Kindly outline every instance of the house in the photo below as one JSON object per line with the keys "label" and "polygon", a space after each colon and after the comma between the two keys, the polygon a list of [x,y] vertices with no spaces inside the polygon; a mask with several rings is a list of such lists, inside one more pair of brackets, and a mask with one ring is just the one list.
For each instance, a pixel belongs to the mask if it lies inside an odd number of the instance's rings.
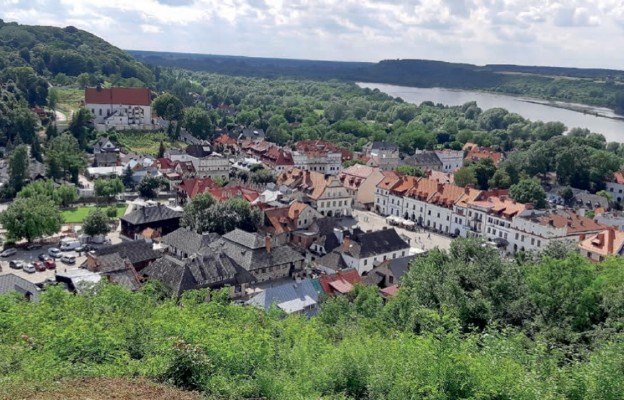
{"label": "house", "polygon": [[4,295],[14,293],[16,293],[29,301],[39,301],[39,293],[40,289],[33,283],[12,273],[7,273],[9,274],[0,275],[0,295]]}
{"label": "house", "polygon": [[[468,203],[468,210],[471,211],[471,219],[468,224],[475,236],[479,236],[484,238],[489,241],[493,241],[501,244],[501,246],[508,247],[510,237],[516,233],[512,228],[512,223],[515,217],[525,215],[528,211],[533,209],[532,205],[517,202],[503,195],[498,196],[490,196],[484,199],[475,200]],[[512,248],[507,248],[510,253]]]}
{"label": "house", "polygon": [[393,186],[398,182],[399,176],[395,172],[389,171],[383,171],[384,178],[377,184],[375,192],[375,211],[379,214],[383,216],[389,215],[389,201],[390,191]]}
{"label": "house", "polygon": [[430,180],[436,181],[436,182],[444,184],[454,184],[454,175],[451,171],[450,173],[439,171],[431,170],[426,173],[426,177]]}
{"label": "house", "polygon": [[263,129],[251,128],[243,128],[238,138],[239,141],[244,140],[261,141],[265,139],[265,133]]}
{"label": "house", "polygon": [[188,145],[185,149],[186,154],[187,154],[192,157],[197,158],[201,158],[210,156],[212,154],[212,150],[210,145],[192,144]]}
{"label": "house", "polygon": [[189,200],[194,198],[196,195],[207,192],[210,189],[214,189],[220,186],[210,178],[192,178],[190,179],[184,179],[178,186],[178,196],[183,199],[182,203]]}
{"label": "house", "polygon": [[320,255],[324,255],[331,252],[336,248],[341,245],[344,233],[349,229],[340,225],[339,221],[334,218],[328,217],[324,217],[315,220],[307,230],[301,230],[293,232],[293,238],[292,243],[300,248],[309,249],[314,253]]}
{"label": "house", "polygon": [[103,255],[96,255],[88,254],[85,264],[88,271],[98,274],[109,282],[121,285],[132,291],[135,291],[141,288],[140,278],[133,266],[127,258],[122,258],[118,252],[115,252]]}
{"label": "house", "polygon": [[502,161],[504,157],[503,153],[494,150],[490,148],[477,146],[471,147],[467,155],[466,154],[466,159],[475,162],[485,158],[491,158],[495,165],[497,165]]}
{"label": "house", "polygon": [[287,314],[297,313],[312,316],[318,312],[319,292],[318,286],[310,279],[305,279],[299,282],[286,283],[275,287],[269,287],[246,302],[247,305],[254,306],[269,311],[273,305]]}
{"label": "house", "polygon": [[248,203],[252,203],[259,198],[260,194],[255,190],[247,188],[240,186],[228,186],[224,187],[220,187],[210,188],[205,191],[210,194],[216,201],[221,202],[226,201],[237,198],[242,199],[248,202]]}
{"label": "house", "polygon": [[152,119],[151,100],[151,93],[149,89],[145,88],[116,87],[108,88],[103,88],[99,86],[94,88],[85,88],[85,107],[90,110],[95,117],[94,122],[99,130],[108,130],[114,128],[119,130],[130,129],[151,129],[155,126]]}
{"label": "house", "polygon": [[613,201],[620,203],[624,198],[624,171],[616,171],[610,179],[605,182],[606,186],[606,190],[613,196]]}
{"label": "house", "polygon": [[399,148],[397,144],[389,142],[381,141],[377,141],[375,142],[370,142],[363,146],[362,149],[363,154],[368,156],[384,154],[394,154],[399,152]]}
{"label": "house", "polygon": [[93,150],[94,154],[107,153],[117,153],[119,152],[119,148],[115,145],[106,137],[101,137],[96,143],[93,148]]}
{"label": "house", "polygon": [[57,271],[55,278],[57,283],[61,283],[64,284],[67,290],[73,293],[82,293],[90,290],[102,280],[102,276],[98,273],[92,272],[82,268],[78,269],[72,269],[62,272]]}
{"label": "house", "polygon": [[409,270],[410,264],[415,258],[415,256],[408,256],[392,259],[388,259],[372,269],[366,276],[363,281],[366,284],[376,286],[382,289],[390,287],[398,284],[403,276]]}
{"label": "house", "polygon": [[[402,208],[397,210],[396,206],[393,208],[395,216],[403,217],[415,222],[421,226],[426,226],[428,220],[431,227],[432,221],[431,214],[428,215],[427,209],[429,201],[441,186],[437,182],[427,179],[420,179],[412,183],[411,187],[403,193],[403,197]],[[394,192],[395,203],[399,201],[397,195],[396,189]]]}
{"label": "house", "polygon": [[142,233],[147,228],[151,228],[163,235],[165,235],[179,228],[182,212],[161,204],[149,205],[139,208],[120,218],[121,224],[121,235],[131,240]]}
{"label": "house", "polygon": [[217,152],[224,154],[229,155],[237,154],[240,150],[238,143],[235,139],[230,136],[226,134],[222,134],[213,140],[213,145]]}
{"label": "house", "polygon": [[407,192],[417,184],[420,178],[409,176],[400,176],[399,178],[390,189],[388,195],[388,203],[387,210],[388,214],[398,217],[403,217],[404,213],[404,198]]}
{"label": "house", "polygon": [[332,297],[336,295],[345,294],[351,292],[356,284],[362,283],[362,278],[356,269],[344,269],[346,270],[341,270],[334,274],[323,274],[319,279],[319,283],[325,295]]}
{"label": "house", "polygon": [[104,152],[100,153],[96,153],[94,156],[93,167],[110,167],[119,166],[120,164],[119,160],[118,153],[112,152]]}
{"label": "house", "polygon": [[581,254],[592,261],[599,262],[603,261],[607,256],[624,255],[624,232],[620,231],[613,227],[609,227],[609,228],[596,234],[586,237],[581,237],[578,247]]}
{"label": "house", "polygon": [[303,269],[303,265],[304,257],[288,245],[273,245],[271,236],[265,236],[258,233],[251,233],[238,229],[236,229],[224,235],[220,244],[222,251],[236,263],[247,271],[254,277],[257,282],[263,282],[282,278],[294,275]]}
{"label": "house", "polygon": [[269,233],[276,244],[282,244],[290,242],[292,238],[292,233],[297,230],[306,229],[317,219],[321,218],[321,214],[308,205],[298,201],[294,201],[286,206],[267,209],[264,211],[266,230]]}
{"label": "house", "polygon": [[361,209],[371,210],[375,202],[375,193],[377,185],[385,178],[380,169],[358,164],[356,164],[343,170],[339,173],[338,177],[344,187],[353,200],[354,207]]}
{"label": "house", "polygon": [[373,142],[363,146],[363,151],[365,156],[369,157],[366,165],[379,168],[383,171],[393,171],[400,163],[400,155],[398,146],[396,144],[387,142]]}
{"label": "house", "polygon": [[294,149],[292,156],[295,167],[304,170],[313,171],[325,174],[333,175],[337,175],[342,168],[342,162],[352,158],[351,153],[338,147],[331,143],[319,140],[305,140],[294,143]]}
{"label": "house", "polygon": [[[161,257],[163,255],[153,249],[153,244],[145,240],[140,239],[133,241],[127,241],[98,248],[95,252],[95,256],[92,261],[97,262],[98,257],[107,256],[113,254],[118,254],[121,259],[129,261],[135,269],[136,271],[140,271],[152,262]],[[88,270],[90,266],[90,260],[88,257],[85,263],[85,266]],[[145,232],[145,229],[141,234],[142,236]]]}
{"label": "house", "polygon": [[608,226],[614,226],[618,229],[624,231],[624,213],[617,211],[605,212],[603,209],[600,213],[598,209],[594,218],[595,222]]}
{"label": "house", "polygon": [[430,151],[420,150],[416,150],[415,154],[404,159],[403,162],[408,165],[422,169],[424,171],[432,170],[439,171],[443,170],[443,164],[436,152]]}
{"label": "house", "polygon": [[464,150],[459,150],[444,149],[440,150],[435,150],[435,152],[442,164],[441,172],[451,173],[463,166],[464,160]]}
{"label": "house", "polygon": [[453,215],[453,206],[465,193],[465,189],[454,185],[448,185],[437,183],[437,189],[428,200],[426,211],[424,216],[423,225],[438,232],[448,235],[452,234],[451,227],[451,222]]}
{"label": "house", "polygon": [[186,259],[196,254],[202,253],[209,249],[210,244],[214,243],[220,239],[220,235],[213,233],[209,233],[199,234],[185,227],[182,227],[162,237],[162,243],[167,246],[167,252],[176,257],[182,259]]}
{"label": "house", "polygon": [[554,210],[544,211],[532,210],[524,215],[519,216],[513,219],[511,226],[513,230],[514,234],[509,237],[509,244],[508,248],[514,253],[520,251],[541,251],[553,242],[561,242],[577,245],[581,237],[585,238],[591,235],[597,234],[608,228],[588,218],[579,215],[573,211],[567,210]]}
{"label": "house", "polygon": [[345,232],[341,246],[333,250],[333,252],[322,257],[315,261],[319,266],[337,270],[346,267],[356,269],[360,275],[364,275],[373,269],[377,265],[389,259],[404,257],[409,256],[410,246],[394,229],[382,229],[384,230],[364,232],[356,230],[351,234]]}

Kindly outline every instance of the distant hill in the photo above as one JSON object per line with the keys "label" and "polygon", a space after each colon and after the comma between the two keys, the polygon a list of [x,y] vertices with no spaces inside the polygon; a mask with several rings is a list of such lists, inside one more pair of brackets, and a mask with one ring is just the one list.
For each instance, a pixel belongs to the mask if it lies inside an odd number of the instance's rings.
{"label": "distant hill", "polygon": [[73,78],[84,73],[96,76],[111,77],[115,80],[124,79],[135,79],[146,84],[154,81],[153,73],[145,66],[123,51],[100,38],[90,33],[71,26],[63,28],[39,26],[20,25],[14,22],[8,23],[0,19],[0,71],[12,68],[31,67],[38,75],[48,78],[63,74]]}
{"label": "distant hill", "polygon": [[419,87],[440,87],[489,91],[547,99],[574,102],[624,110],[623,98],[624,88],[624,71],[605,69],[591,69],[493,64],[483,66],[427,60],[386,60],[376,63],[300,60],[160,52],[140,51],[127,51],[133,56],[144,63],[156,66],[173,67],[231,75],[239,75],[268,78],[277,78],[281,77],[299,79],[361,81]]}

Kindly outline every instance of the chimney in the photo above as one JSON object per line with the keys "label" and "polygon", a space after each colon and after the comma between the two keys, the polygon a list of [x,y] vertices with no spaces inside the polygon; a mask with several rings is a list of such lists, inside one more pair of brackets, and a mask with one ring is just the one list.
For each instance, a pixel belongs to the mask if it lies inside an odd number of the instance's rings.
{"label": "chimney", "polygon": [[470,192],[470,188],[468,185],[464,187],[464,193],[468,195]]}
{"label": "chimney", "polygon": [[607,254],[613,254],[614,249],[615,231],[614,227],[609,227],[607,233]]}
{"label": "chimney", "polygon": [[343,252],[347,252],[350,248],[351,242],[350,236],[349,235],[345,235],[342,244],[342,250]]}
{"label": "chimney", "polygon": [[580,234],[579,237],[579,241],[581,241],[581,242],[585,240],[586,239],[586,235],[584,234]]}
{"label": "chimney", "polygon": [[266,235],[268,236],[265,236],[265,247],[268,254],[270,254],[271,250],[271,242],[272,240],[270,235]]}

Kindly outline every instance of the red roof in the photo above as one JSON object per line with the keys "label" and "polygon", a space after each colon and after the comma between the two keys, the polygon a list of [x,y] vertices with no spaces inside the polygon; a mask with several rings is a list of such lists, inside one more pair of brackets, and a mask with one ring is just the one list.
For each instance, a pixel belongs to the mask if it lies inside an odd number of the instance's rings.
{"label": "red roof", "polygon": [[398,285],[394,285],[380,290],[380,294],[385,298],[391,297],[395,295],[398,291],[399,288]]}
{"label": "red roof", "polygon": [[207,190],[216,201],[220,202],[229,200],[235,198],[241,198],[246,201],[251,203],[259,197],[259,193],[255,190],[244,188],[240,186],[234,186],[230,187],[219,187],[211,188]]}
{"label": "red roof", "polygon": [[349,269],[340,271],[332,275],[324,275],[320,277],[319,282],[324,292],[329,296],[335,295],[336,293],[343,294],[350,292],[355,284],[362,282],[362,279],[356,269]]}
{"label": "red roof", "polygon": [[194,198],[197,194],[204,193],[210,189],[218,187],[218,186],[212,179],[208,178],[194,178],[182,181],[179,186],[179,189],[185,193],[190,199]]}
{"label": "red roof", "polygon": [[145,88],[136,88],[115,87],[111,88],[85,88],[85,104],[105,104],[109,105],[118,104],[129,105],[150,106],[151,102],[151,94],[149,89]]}

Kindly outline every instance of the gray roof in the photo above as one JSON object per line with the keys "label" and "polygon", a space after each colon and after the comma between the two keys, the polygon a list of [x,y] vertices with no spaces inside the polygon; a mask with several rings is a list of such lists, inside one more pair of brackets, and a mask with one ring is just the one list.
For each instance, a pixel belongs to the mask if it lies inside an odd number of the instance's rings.
{"label": "gray roof", "polygon": [[10,273],[11,274],[0,275],[0,295],[4,295],[9,293],[16,292],[25,295],[29,295],[32,301],[39,301],[39,288],[34,284],[14,274]]}
{"label": "gray roof", "polygon": [[175,219],[180,219],[182,216],[182,212],[174,210],[162,204],[154,206],[143,207],[128,214],[122,217],[120,219],[134,225],[139,225],[156,222]]}
{"label": "gray roof", "polygon": [[133,269],[126,268],[126,269],[103,274],[101,275],[107,276],[111,283],[114,283],[123,286],[132,291],[135,291],[141,288],[141,286]]}
{"label": "gray roof", "polygon": [[159,258],[161,254],[153,249],[153,245],[150,243],[143,240],[139,240],[135,241],[127,241],[116,244],[103,247],[96,250],[96,252],[98,259],[102,256],[116,253],[123,259],[128,259],[132,265],[139,263],[152,260]]}
{"label": "gray roof", "polygon": [[102,255],[96,257],[96,261],[98,266],[98,272],[106,273],[111,272],[123,270],[127,269],[124,259],[117,253],[110,254]]}
{"label": "gray roof", "polygon": [[316,304],[319,298],[319,294],[315,287],[311,279],[306,279],[298,283],[294,282],[268,288],[261,293],[248,300],[246,304],[269,310],[273,304],[287,312],[291,312],[302,311],[305,305]]}
{"label": "gray roof", "polygon": [[217,241],[220,237],[217,233],[211,233],[199,234],[187,228],[180,228],[161,238],[162,242],[183,252],[188,255],[196,253],[207,246],[211,243]]}
{"label": "gray roof", "polygon": [[333,251],[315,260],[315,263],[323,267],[332,269],[336,271],[347,268],[348,266],[344,261],[341,252]]}
{"label": "gray roof", "polygon": [[591,209],[600,208],[607,210],[609,209],[609,203],[607,199],[601,196],[595,194],[585,193],[579,193],[574,196],[575,205],[581,208]]}
{"label": "gray roof", "polygon": [[398,280],[408,271],[410,263],[417,257],[415,256],[405,256],[407,257],[402,257],[390,260],[388,267],[392,273],[396,280]]}
{"label": "gray roof", "polygon": [[224,235],[223,238],[231,242],[237,243],[250,249],[256,249],[265,247],[265,237],[257,233],[253,233],[249,232],[236,228],[236,229]]}
{"label": "gray roof", "polygon": [[412,166],[432,166],[430,165],[438,166],[442,166],[442,163],[438,156],[436,152],[424,152],[420,153],[417,153],[409,157],[406,157],[404,160],[405,163]]}
{"label": "gray roof", "polygon": [[98,153],[94,155],[94,158],[96,166],[100,166],[100,164],[107,164],[116,163],[118,159],[118,154],[113,152],[110,152],[106,153]]}
{"label": "gray roof", "polygon": [[384,230],[362,233],[358,233],[351,238],[351,245],[348,251],[354,258],[365,258],[377,255],[400,250],[409,250],[410,246],[398,234],[395,229],[384,229]]}
{"label": "gray roof", "polygon": [[225,285],[234,285],[256,281],[252,275],[239,266],[224,254],[216,250],[214,254],[199,255],[195,258],[186,260],[180,260],[168,255],[156,261],[142,271],[143,275],[153,279],[157,279],[170,288],[175,296],[179,296],[183,292],[189,290],[208,287],[213,288],[221,287]]}
{"label": "gray roof", "polygon": [[[303,256],[288,245],[272,246],[269,253],[264,246],[264,240],[262,248],[251,248],[229,240],[221,240],[221,247],[226,255],[236,262],[240,266],[249,271],[296,262],[305,260]],[[226,235],[222,238],[227,239]]]}

